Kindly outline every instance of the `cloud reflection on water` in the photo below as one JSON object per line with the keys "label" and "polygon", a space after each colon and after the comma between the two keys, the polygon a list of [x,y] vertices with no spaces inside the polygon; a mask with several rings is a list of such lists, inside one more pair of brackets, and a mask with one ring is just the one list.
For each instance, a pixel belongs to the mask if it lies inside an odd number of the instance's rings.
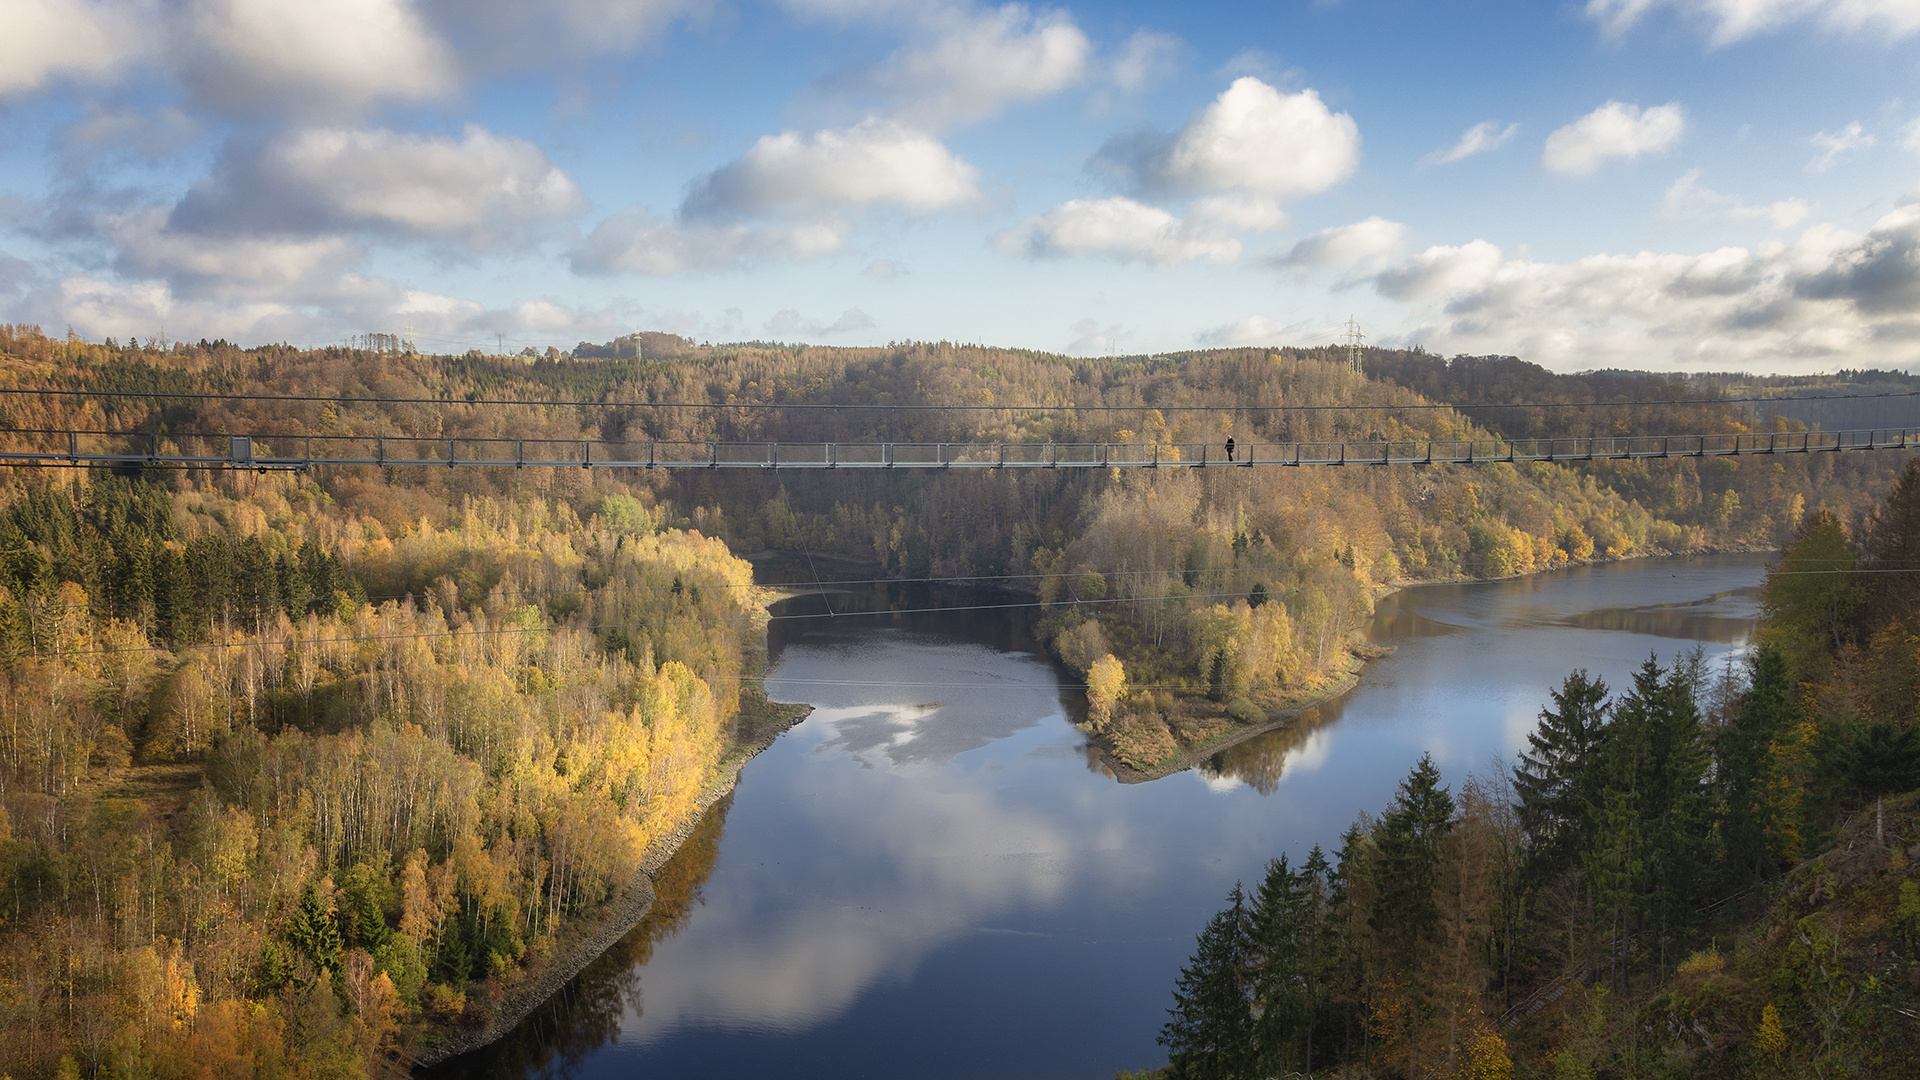
{"label": "cloud reflection on water", "polygon": [[[1750,600],[1728,584],[1754,580],[1752,559],[1719,559],[1672,567],[1588,568],[1535,581],[1410,589],[1383,603],[1377,638],[1403,647],[1370,668],[1358,690],[1211,759],[1193,781],[1121,786],[1087,763],[1084,738],[1069,725],[1071,694],[1024,636],[981,626],[916,627],[887,612],[792,629],[769,680],[772,697],[815,703],[816,713],[748,766],[704,905],[650,956],[620,1022],[622,1051],[590,1058],[582,1077],[718,1072],[819,1077],[905,1070],[943,1080],[1010,1073],[1016,1060],[1033,1075],[1102,1073],[1152,1060],[1167,987],[1192,948],[1193,936],[1235,880],[1255,880],[1267,857],[1334,843],[1360,810],[1379,811],[1419,754],[1432,751],[1451,785],[1521,744],[1547,689],[1575,665],[1621,683],[1652,649],[1666,659],[1683,644],[1660,632],[1742,615]],[[1604,613],[1636,603],[1652,611],[1644,621]]]}
{"label": "cloud reflection on water", "polygon": [[[1152,875],[1122,874],[1113,853],[1140,851],[1124,819],[1112,819],[1095,800],[1028,800],[1007,773],[1056,770],[1058,753],[1021,752],[1006,761],[993,754],[955,761],[1063,714],[1056,672],[1040,660],[967,645],[913,641],[908,635],[882,634],[861,649],[789,647],[780,668],[806,670],[807,683],[781,683],[778,670],[768,679],[771,696],[816,701],[815,713],[782,739],[796,758],[770,776],[750,776],[754,795],[788,807],[790,828],[834,840],[833,860],[764,858],[783,854],[778,843],[740,854],[763,859],[712,892],[684,947],[657,955],[645,971],[642,1005],[625,1024],[622,1043],[644,1045],[684,1025],[792,1033],[830,1020],[875,986],[908,980],[929,954],[1018,910],[1053,909],[1092,888],[1118,893]],[[986,689],[937,704],[926,701],[962,677],[979,681]],[[903,671],[915,677],[881,686],[879,674]],[[838,762],[844,755],[863,766],[850,771]],[[884,693],[908,702],[875,701]]]}

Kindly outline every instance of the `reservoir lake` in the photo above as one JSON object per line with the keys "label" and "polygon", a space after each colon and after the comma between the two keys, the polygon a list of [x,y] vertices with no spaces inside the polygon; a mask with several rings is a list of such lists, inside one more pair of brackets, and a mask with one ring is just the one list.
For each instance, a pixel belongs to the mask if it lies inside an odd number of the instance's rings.
{"label": "reservoir lake", "polygon": [[1269,859],[1284,853],[1298,863],[1316,843],[1331,853],[1360,811],[1380,812],[1422,753],[1430,753],[1450,784],[1511,765],[1551,687],[1581,667],[1620,690],[1650,653],[1663,664],[1699,644],[1714,672],[1744,650],[1769,555],[1726,555],[1602,564],[1495,582],[1407,587],[1377,604],[1371,640],[1395,651],[1368,665],[1356,689],[1191,770],[1149,783],[1119,784],[1101,765],[1074,724],[1084,700],[1031,636],[1032,608],[979,608],[1015,598],[923,588],[867,585],[781,603],[769,635],[768,698],[814,705],[814,712],[746,766],[735,794],[718,804],[656,882],[662,900],[639,926],[501,1042],[432,1071],[439,1076],[523,1077],[1098,1078],[1166,1063],[1155,1038],[1196,936],[1236,882],[1256,883]]}

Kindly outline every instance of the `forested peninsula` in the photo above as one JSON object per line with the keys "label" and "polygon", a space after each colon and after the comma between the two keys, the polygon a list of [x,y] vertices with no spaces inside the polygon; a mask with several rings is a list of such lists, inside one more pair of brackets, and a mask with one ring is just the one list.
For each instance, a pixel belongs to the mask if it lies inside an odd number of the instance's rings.
{"label": "forested peninsula", "polygon": [[[1146,772],[1273,719],[1345,676],[1374,591],[1394,582],[1504,576],[1579,562],[1663,552],[1771,548],[1826,521],[1853,522],[1887,490],[1900,459],[1870,453],[1542,465],[946,472],[327,467],[307,472],[11,469],[0,481],[0,1073],[14,1076],[377,1076],[466,1041],[647,882],[647,852],[680,837],[727,768],[770,730],[756,675],[765,611],[747,559],[793,551],[862,560],[894,580],[957,580],[1024,592],[1046,606],[1040,630],[1059,660],[1086,680],[1085,725],[1115,773]],[[205,434],[637,440],[1189,443],[1795,429],[1823,419],[1728,400],[1727,383],[1626,374],[1558,377],[1516,360],[1367,351],[1360,373],[1332,350],[1232,350],[1095,360],[929,342],[846,350],[762,343],[707,346],[656,333],[544,356],[423,356],[394,339],[367,349],[80,341],[13,326],[0,331],[0,387],[62,393],[0,395],[0,428],[137,432],[179,444]],[[1544,407],[1593,400],[1644,402],[1595,408]]]}

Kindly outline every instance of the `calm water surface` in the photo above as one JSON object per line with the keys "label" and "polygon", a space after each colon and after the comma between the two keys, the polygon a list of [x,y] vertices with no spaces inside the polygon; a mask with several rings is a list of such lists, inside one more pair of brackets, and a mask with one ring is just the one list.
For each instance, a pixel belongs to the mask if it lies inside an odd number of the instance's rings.
{"label": "calm water surface", "polygon": [[[1029,635],[1025,612],[902,614],[897,610],[980,599],[879,592],[831,597],[835,616],[776,622],[769,696],[816,705],[814,713],[747,766],[738,789],[662,876],[660,909],[506,1041],[441,1070],[447,1075],[625,1077],[1104,1077],[1166,1061],[1154,1039],[1195,936],[1235,882],[1256,880],[1270,856],[1333,846],[1359,811],[1381,809],[1422,752],[1430,752],[1453,784],[1521,747],[1549,687],[1580,666],[1619,686],[1651,652],[1664,661],[1699,642],[1714,661],[1740,649],[1754,618],[1764,556],[1722,556],[1581,568],[1517,581],[1410,588],[1380,603],[1372,634],[1396,652],[1370,666],[1359,688],[1285,729],[1234,748],[1199,769],[1148,784],[1120,785],[1098,767],[1069,718],[1082,707]],[[818,597],[789,602],[782,614],[825,614]]]}

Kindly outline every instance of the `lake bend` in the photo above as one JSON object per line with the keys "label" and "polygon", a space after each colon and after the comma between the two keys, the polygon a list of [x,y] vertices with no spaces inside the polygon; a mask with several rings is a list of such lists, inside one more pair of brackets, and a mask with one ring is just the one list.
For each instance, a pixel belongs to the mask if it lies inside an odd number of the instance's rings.
{"label": "lake bend", "polygon": [[1145,784],[1117,784],[1071,721],[1085,710],[1071,675],[1049,660],[1031,635],[1032,609],[919,610],[994,603],[975,594],[876,586],[784,601],[770,630],[767,693],[772,700],[811,703],[814,712],[746,766],[737,787],[661,874],[655,913],[500,1042],[431,1071],[447,1077],[1096,1077],[1165,1064],[1155,1037],[1196,936],[1236,882],[1257,882],[1269,858],[1332,848],[1360,811],[1379,812],[1422,753],[1431,753],[1450,785],[1512,762],[1551,687],[1581,667],[1620,690],[1650,653],[1664,664],[1698,644],[1714,670],[1744,652],[1769,554],[1643,560],[1570,568],[1513,580],[1407,587],[1380,600],[1369,631],[1375,644],[1394,647],[1346,694],[1184,772]]}

